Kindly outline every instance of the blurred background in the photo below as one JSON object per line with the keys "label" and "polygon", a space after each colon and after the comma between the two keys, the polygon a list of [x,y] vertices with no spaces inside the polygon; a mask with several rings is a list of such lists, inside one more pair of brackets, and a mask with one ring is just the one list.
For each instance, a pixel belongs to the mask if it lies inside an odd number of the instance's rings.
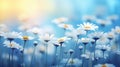
{"label": "blurred background", "polygon": [[[84,22],[83,19],[84,16],[90,16],[88,17],[94,16],[102,20],[104,20],[106,21],[103,21],[103,24],[107,24],[109,22],[106,22],[107,19],[111,17],[115,19],[115,21],[113,20],[110,24],[105,26],[104,28],[102,27],[101,27],[100,23],[98,23],[94,21],[92,23],[96,24],[100,27],[99,30],[102,31],[106,32],[111,31],[111,28],[114,28],[116,26],[120,26],[120,17],[119,19],[120,13],[120,0],[0,0],[0,24],[4,24],[8,27],[9,31],[21,31],[19,30],[21,26],[26,26],[30,29],[34,27],[39,27],[45,30],[49,30],[53,32],[51,33],[54,33],[56,37],[60,37],[64,36],[64,30],[60,28],[56,25],[53,22],[54,19],[62,17],[68,18],[68,21],[66,23],[73,25],[74,28],[77,28],[77,24],[80,24]],[[114,58],[112,57],[113,62],[109,62],[112,63],[119,67],[119,62],[114,62],[115,60],[120,61],[120,57],[117,54],[117,57],[114,56]],[[119,59],[117,58],[119,57]],[[51,51],[51,48],[50,49]]]}
{"label": "blurred background", "polygon": [[[8,23],[9,20],[10,25],[25,23],[27,24],[28,23],[35,23],[40,25],[42,24],[46,24],[51,23],[51,21],[55,18],[62,17],[66,17],[70,19],[69,23],[76,25],[77,24],[81,22],[81,20],[80,22],[82,16],[85,15],[91,15],[100,14],[104,16],[104,17],[115,14],[118,15],[120,14],[120,1],[118,0],[0,0],[0,23]],[[11,24],[12,23],[14,24]]]}

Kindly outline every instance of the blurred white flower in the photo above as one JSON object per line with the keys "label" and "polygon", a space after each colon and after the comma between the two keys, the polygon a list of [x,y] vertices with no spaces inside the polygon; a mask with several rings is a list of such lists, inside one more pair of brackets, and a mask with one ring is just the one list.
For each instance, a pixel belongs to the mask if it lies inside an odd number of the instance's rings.
{"label": "blurred white flower", "polygon": [[72,39],[76,41],[78,39],[76,31],[72,30],[74,31],[67,32],[66,31],[65,36]]}
{"label": "blurred white flower", "polygon": [[112,32],[114,32],[116,34],[120,35],[120,26],[116,26],[113,30],[112,28]]}
{"label": "blurred white flower", "polygon": [[30,47],[28,49],[27,47],[24,51],[24,54],[29,55],[31,55],[33,53],[34,49],[35,48]]}
{"label": "blurred white flower", "polygon": [[12,59],[9,58],[9,54],[7,53],[3,53],[2,56],[3,59],[11,59],[9,60],[13,61],[11,60],[18,61],[18,57],[15,55],[14,54]]}
{"label": "blurred white flower", "polygon": [[99,27],[94,24],[88,22],[86,23],[80,24],[78,25],[80,29],[82,29],[86,31],[90,31],[91,30],[96,31],[94,30],[99,29],[97,28]]}
{"label": "blurred white flower", "polygon": [[5,41],[4,43],[5,45],[4,46],[8,48],[17,49],[21,51],[22,49],[23,51],[23,47],[17,43],[13,41],[10,43],[10,41]]}
{"label": "blurred white flower", "polygon": [[83,46],[79,46],[79,49],[82,50],[83,48]]}
{"label": "blurred white flower", "polygon": [[[82,61],[77,58],[70,58],[67,64],[67,66],[73,65],[78,67],[79,66],[82,64]],[[65,64],[66,63],[68,59],[64,59],[60,62],[63,64]]]}
{"label": "blurred white flower", "polygon": [[39,36],[40,40],[46,42],[48,42],[54,38],[54,34],[45,33],[45,34]]}
{"label": "blurred white flower", "polygon": [[74,50],[73,49],[69,49],[69,51],[67,51],[71,54],[70,55],[74,53]]}
{"label": "blurred white flower", "polygon": [[19,29],[19,30],[26,31],[30,29],[31,27],[31,25],[24,24],[20,26]]}
{"label": "blurred white flower", "polygon": [[93,67],[116,67],[112,64],[105,63],[107,64],[98,64]]}
{"label": "blurred white flower", "polygon": [[62,38],[58,38],[57,41],[60,45],[61,44],[71,39],[67,37],[60,37]]}
{"label": "blurred white flower", "polygon": [[52,55],[54,52],[54,45],[50,44],[49,44],[47,48],[47,52],[46,50],[46,46],[44,45],[39,45],[35,48],[38,49],[36,51],[42,54],[45,53],[50,54],[48,55]]}
{"label": "blurred white flower", "polygon": [[114,32],[107,32],[109,33],[105,33],[107,34],[107,38],[110,40],[114,39],[116,36]]}
{"label": "blurred white flower", "polygon": [[70,24],[59,24],[58,26],[66,30],[73,30],[74,29],[72,25]]}
{"label": "blurred white flower", "polygon": [[90,54],[88,53],[84,54],[81,55],[82,58],[89,59],[90,58]]}
{"label": "blurred white flower", "polygon": [[111,50],[111,46],[109,45],[96,45],[96,48],[101,50],[104,51],[110,51]]}
{"label": "blurred white flower", "polygon": [[85,45],[89,43],[90,41],[91,43],[91,39],[89,38],[82,38],[78,40],[78,43],[83,43]]}
{"label": "blurred white flower", "polygon": [[108,44],[109,41],[106,34],[103,34],[102,38],[101,36],[99,40],[97,40],[96,44],[100,45],[101,44],[105,45]]}
{"label": "blurred white flower", "polygon": [[107,19],[113,21],[118,19],[119,18],[118,15],[111,15],[107,17]]}
{"label": "blurred white flower", "polygon": [[9,40],[14,40],[16,38],[21,38],[21,33],[15,32],[7,32],[2,35]]}
{"label": "blurred white flower", "polygon": [[89,15],[83,15],[82,20],[85,21],[90,22],[95,20],[97,18],[95,16]]}
{"label": "blurred white flower", "polygon": [[102,26],[106,26],[111,24],[113,23],[109,20],[97,19],[96,18],[96,23],[100,24]]}
{"label": "blurred white flower", "polygon": [[103,36],[104,33],[102,32],[93,32],[95,33],[91,33],[87,36],[89,37],[95,40],[95,41],[99,39]]}
{"label": "blurred white flower", "polygon": [[75,30],[75,31],[77,35],[78,36],[82,35],[86,35],[86,31],[82,29],[78,28]]}
{"label": "blurred white flower", "polygon": [[52,21],[53,22],[57,24],[59,24],[64,23],[68,21],[68,18],[64,17],[59,17],[61,18],[57,18]]}
{"label": "blurred white flower", "polygon": [[27,32],[30,32],[34,34],[40,34],[41,33],[41,29],[36,27],[33,28],[28,30]]}
{"label": "blurred white flower", "polygon": [[32,28],[37,27],[39,26],[39,22],[33,22],[29,21],[31,22],[26,22],[21,24],[18,29],[26,32],[28,30]]}
{"label": "blurred white flower", "polygon": [[8,28],[5,24],[0,24],[0,32],[8,32],[9,29]]}
{"label": "blurred white flower", "polygon": [[87,34],[85,33],[87,32],[81,29],[75,29],[73,30],[69,31],[71,32],[66,32],[65,35],[70,38],[71,38],[76,41],[79,37],[79,36]]}

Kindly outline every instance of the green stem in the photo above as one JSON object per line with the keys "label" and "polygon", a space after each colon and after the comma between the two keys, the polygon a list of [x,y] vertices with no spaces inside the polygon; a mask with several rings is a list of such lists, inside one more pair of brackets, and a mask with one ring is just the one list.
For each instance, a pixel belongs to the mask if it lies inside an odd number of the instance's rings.
{"label": "green stem", "polygon": [[47,50],[48,46],[46,44],[46,57],[45,55],[46,59],[46,67],[48,66],[47,63]]}
{"label": "green stem", "polygon": [[64,67],[66,67],[66,66],[70,59],[72,55],[70,55],[67,61],[68,62],[66,62]]}
{"label": "green stem", "polygon": [[14,51],[14,49],[12,49],[12,67],[14,67],[13,57]]}
{"label": "green stem", "polygon": [[23,66],[24,64],[24,51],[26,43],[26,40],[24,40],[23,50],[22,57],[22,67],[25,67]]}
{"label": "green stem", "polygon": [[86,45],[84,45],[84,55],[86,52]]}
{"label": "green stem", "polygon": [[35,48],[34,46],[33,54],[32,54],[30,66],[32,66],[32,62],[34,57],[35,51],[36,46]]}

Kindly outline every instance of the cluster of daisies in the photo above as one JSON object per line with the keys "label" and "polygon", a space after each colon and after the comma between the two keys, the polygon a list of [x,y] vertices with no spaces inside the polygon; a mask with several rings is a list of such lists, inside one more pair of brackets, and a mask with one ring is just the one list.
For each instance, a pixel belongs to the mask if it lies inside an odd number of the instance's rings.
{"label": "cluster of daisies", "polygon": [[[61,37],[55,37],[55,34],[52,32],[46,29],[42,29],[38,27],[29,28],[29,26],[19,26],[21,27],[19,28],[23,30],[18,32],[14,31],[10,31],[8,27],[7,29],[7,26],[3,24],[0,24],[0,42],[2,45],[0,46],[4,47],[0,49],[0,51],[4,51],[1,54],[2,59],[7,59],[5,60],[9,62],[8,63],[4,63],[0,65],[6,65],[15,67],[16,66],[15,61],[19,61],[18,65],[22,66],[23,67],[31,67],[35,65],[38,67],[47,67],[51,66],[56,67],[58,66],[63,67],[73,66],[78,67],[89,67],[87,66],[94,67],[116,67],[112,64],[110,64],[106,63],[106,61],[112,53],[118,53],[119,55],[120,47],[119,41],[120,33],[120,26],[115,26],[117,27],[110,29],[112,30],[108,32],[102,31],[99,30],[100,27],[93,23],[96,22],[100,24],[100,25],[105,27],[106,25],[110,24],[114,21],[118,19],[118,18],[116,15],[110,16],[103,20],[101,19],[95,18],[97,17],[86,15],[88,16],[83,16],[82,19],[85,22],[77,25],[76,24],[77,28],[74,28],[72,24],[65,23],[69,21],[69,19],[64,17],[58,18],[53,20],[52,22],[54,22],[58,27],[62,28],[65,32],[63,34],[65,35]],[[8,49],[8,52],[4,53],[5,48],[6,49]],[[96,63],[99,62],[103,59],[102,64]]]}

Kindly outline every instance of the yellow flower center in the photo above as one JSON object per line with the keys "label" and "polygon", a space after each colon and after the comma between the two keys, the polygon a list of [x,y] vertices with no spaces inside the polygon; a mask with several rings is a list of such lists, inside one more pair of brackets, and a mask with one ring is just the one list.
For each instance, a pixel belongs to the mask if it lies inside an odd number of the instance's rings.
{"label": "yellow flower center", "polygon": [[101,67],[107,67],[104,63]]}
{"label": "yellow flower center", "polygon": [[64,40],[65,39],[62,38],[58,39],[58,42],[64,42]]}
{"label": "yellow flower center", "polygon": [[23,36],[23,40],[28,40],[29,39],[28,36]]}
{"label": "yellow flower center", "polygon": [[120,33],[120,29],[119,29],[115,31],[118,33]]}
{"label": "yellow flower center", "polygon": [[63,18],[59,18],[58,21],[62,23],[63,22]]}
{"label": "yellow flower center", "polygon": [[85,28],[85,30],[88,30],[92,27],[88,25],[87,25],[83,28]]}
{"label": "yellow flower center", "polygon": [[64,28],[68,28],[68,24],[64,24]]}
{"label": "yellow flower center", "polygon": [[13,47],[13,44],[10,44],[10,47]]}
{"label": "yellow flower center", "polygon": [[109,34],[109,37],[113,37],[113,35],[111,34]]}

